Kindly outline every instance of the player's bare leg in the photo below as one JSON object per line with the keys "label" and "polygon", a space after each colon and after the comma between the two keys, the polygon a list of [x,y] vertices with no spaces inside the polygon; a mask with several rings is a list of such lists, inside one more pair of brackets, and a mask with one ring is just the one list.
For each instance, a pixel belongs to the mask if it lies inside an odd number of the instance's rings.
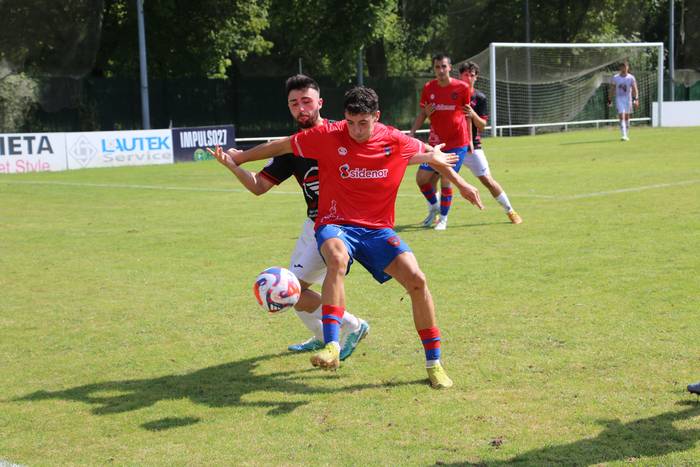
{"label": "player's bare leg", "polygon": [[487,175],[479,176],[478,178],[496,200],[504,209],[508,217],[513,224],[518,224],[522,223],[522,219],[518,213],[513,209],[505,192],[497,181],[489,174]]}
{"label": "player's bare leg", "polygon": [[419,267],[415,256],[410,252],[405,252],[397,256],[384,271],[396,279],[406,290],[411,298],[414,323],[423,344],[426,355],[426,366],[431,385],[434,389],[445,389],[451,387],[453,383],[444,370],[440,361],[441,352],[440,347],[440,332],[436,323],[434,303],[427,285],[426,277]]}

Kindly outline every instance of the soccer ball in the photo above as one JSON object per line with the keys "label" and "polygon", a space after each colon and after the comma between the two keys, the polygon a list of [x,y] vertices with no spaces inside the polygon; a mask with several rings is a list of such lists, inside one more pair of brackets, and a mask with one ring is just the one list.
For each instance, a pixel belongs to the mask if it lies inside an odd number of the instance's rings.
{"label": "soccer ball", "polygon": [[285,268],[279,267],[271,267],[263,271],[257,276],[253,287],[253,291],[257,301],[264,309],[270,313],[276,313],[284,310],[296,304],[299,299],[301,290],[300,284],[297,278],[292,272]]}

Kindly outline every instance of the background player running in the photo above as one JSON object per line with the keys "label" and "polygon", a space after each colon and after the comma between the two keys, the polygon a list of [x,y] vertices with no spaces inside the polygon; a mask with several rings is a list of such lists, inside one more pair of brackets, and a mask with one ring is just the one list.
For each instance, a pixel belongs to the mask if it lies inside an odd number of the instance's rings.
{"label": "background player running", "polygon": [[[619,64],[619,72],[613,76],[611,81],[612,95],[612,100],[614,100],[620,124],[621,141],[629,141],[629,122],[633,107],[639,108],[639,94],[636,79],[629,71],[629,63],[625,61]],[[612,101],[609,101],[608,105],[612,105]]]}
{"label": "background player running", "polygon": [[[471,129],[464,116],[463,107],[470,103],[470,90],[466,83],[449,77],[452,69],[450,57],[439,54],[433,57],[433,68],[436,78],[425,84],[421,94],[419,112],[410,131],[412,137],[430,115],[430,130],[429,143],[433,145],[444,143],[444,151],[456,154],[459,158],[454,168],[455,172],[459,172],[465,156],[469,150],[471,139]],[[440,217],[434,230],[446,230],[448,214],[451,207],[453,191],[449,180],[442,179],[439,205],[435,189],[435,185],[438,175],[434,169],[426,164],[422,164],[416,174],[416,182],[421,192],[428,202],[428,214],[422,224],[427,227],[431,226],[439,213]]]}
{"label": "background player running", "polygon": [[[408,292],[412,303],[414,323],[425,349],[427,370],[432,388],[448,388],[453,384],[441,365],[440,332],[437,326],[433,301],[425,277],[410,249],[393,230],[395,198],[408,163],[432,163],[458,186],[462,195],[476,205],[482,208],[477,189],[468,184],[451,169],[450,159],[438,149],[429,148],[429,153],[423,143],[379,122],[378,96],[370,88],[356,87],[345,94],[345,120],[318,127],[258,146],[237,156],[239,162],[284,154],[292,150],[297,157],[314,156],[319,162],[320,189],[319,208],[316,224],[316,239],[328,268],[322,291],[325,347],[311,357],[312,365],[332,370],[339,366],[339,326],[345,311],[344,278],[354,260],[358,261],[381,283],[395,277]],[[220,158],[221,148],[216,148]]]}
{"label": "background player running", "polygon": [[488,117],[488,107],[486,95],[475,87],[480,70],[478,64],[471,62],[462,63],[459,67],[460,79],[469,85],[471,92],[470,104],[464,107],[465,116],[471,123],[471,130],[473,146],[473,150],[466,154],[463,164],[469,168],[474,176],[478,178],[505,211],[512,224],[521,224],[522,220],[518,213],[512,208],[509,198],[498,182],[492,177],[487,159],[481,145],[481,133],[485,128]]}
{"label": "background player running", "polygon": [[[238,151],[233,150],[230,155],[223,153],[217,159],[231,171],[248,190],[256,195],[261,195],[267,192],[274,186],[293,176],[301,187],[307,207],[307,216],[291,257],[289,268],[299,279],[302,290],[299,300],[295,306],[297,316],[313,334],[307,341],[289,346],[288,350],[298,352],[318,350],[324,346],[321,316],[321,295],[309,288],[314,283],[322,283],[326,273],[326,267],[319,253],[314,236],[314,223],[317,214],[319,185],[317,160],[310,158],[299,158],[289,154],[271,159],[267,165],[258,173],[248,171],[235,163],[232,156]],[[306,75],[295,75],[286,80],[286,89],[290,113],[297,123],[300,131],[329,123],[319,115],[323,102],[320,96],[320,89],[316,81]],[[369,324],[346,311],[343,317],[340,343],[341,347],[340,359],[343,360],[350,356],[358,343],[369,331]]]}

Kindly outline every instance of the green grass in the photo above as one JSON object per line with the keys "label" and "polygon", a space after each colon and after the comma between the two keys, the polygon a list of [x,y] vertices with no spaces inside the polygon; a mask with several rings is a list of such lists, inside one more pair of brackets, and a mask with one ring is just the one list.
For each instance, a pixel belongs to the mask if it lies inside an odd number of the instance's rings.
{"label": "green grass", "polygon": [[357,264],[346,281],[349,309],[370,322],[372,332],[335,375],[311,369],[306,355],[289,355],[285,346],[308,335],[294,315],[269,317],[257,308],[251,292],[253,277],[266,266],[286,265],[303,220],[305,206],[293,180],[258,199],[246,192],[215,162],[146,167],[0,176],[0,461],[31,465],[150,465],[409,465],[594,464],[691,465],[700,461],[700,403],[685,392],[685,385],[700,379],[699,273],[700,225],[700,129],[633,129],[630,143],[620,143],[615,129],[485,141],[492,170],[525,220],[521,226],[511,226],[499,206],[482,191],[488,209],[480,213],[462,200],[455,203],[447,232],[418,229],[426,210],[409,169],[397,203],[397,230],[415,251],[436,301],[447,369],[457,386],[441,393],[426,386],[422,350],[410,317],[410,303],[395,281],[380,286]]}

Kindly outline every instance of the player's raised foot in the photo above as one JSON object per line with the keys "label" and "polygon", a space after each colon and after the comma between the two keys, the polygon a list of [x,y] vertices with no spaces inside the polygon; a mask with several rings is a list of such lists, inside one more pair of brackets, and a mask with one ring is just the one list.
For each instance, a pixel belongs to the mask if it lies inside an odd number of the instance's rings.
{"label": "player's raised foot", "polygon": [[310,360],[313,366],[328,370],[336,370],[340,365],[340,361],[339,357],[340,351],[338,343],[329,342],[324,348],[313,354]]}
{"label": "player's raised foot", "polygon": [[292,344],[288,346],[288,350],[292,352],[302,352],[315,351],[320,349],[324,347],[324,343],[313,336],[305,341],[301,343],[296,344]]}
{"label": "player's raised foot", "polygon": [[512,210],[506,214],[510,220],[512,224],[520,224],[523,222],[521,217],[520,216],[516,211]]}
{"label": "player's raised foot", "polygon": [[430,205],[427,217],[423,220],[421,224],[425,227],[429,227],[432,226],[439,213],[439,208],[436,204],[436,206]]}
{"label": "player's raised foot", "polygon": [[446,373],[444,369],[438,361],[434,366],[426,368],[430,382],[432,388],[437,389],[445,389],[449,388],[453,386],[453,382]]}
{"label": "player's raised foot", "polygon": [[348,334],[341,348],[339,356],[340,360],[342,361],[350,357],[359,342],[368,334],[369,330],[369,326],[367,322],[363,320],[360,320],[360,326],[358,330],[354,332]]}
{"label": "player's raised foot", "polygon": [[438,222],[434,228],[434,230],[441,231],[442,231],[446,230],[447,226],[447,216],[443,217],[441,216]]}
{"label": "player's raised foot", "polygon": [[696,382],[698,383],[690,384],[687,386],[687,390],[691,393],[695,394],[700,395],[700,382]]}

